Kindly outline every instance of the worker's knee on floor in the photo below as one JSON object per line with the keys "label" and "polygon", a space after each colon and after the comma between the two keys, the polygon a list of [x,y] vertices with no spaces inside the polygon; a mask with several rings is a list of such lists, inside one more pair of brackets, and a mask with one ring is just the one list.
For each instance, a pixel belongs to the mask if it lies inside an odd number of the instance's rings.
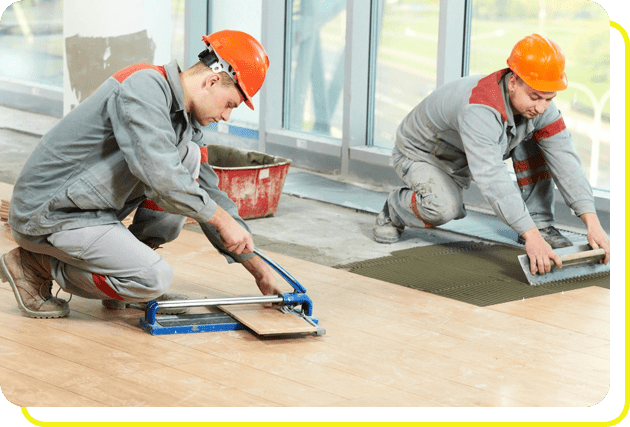
{"label": "worker's knee on floor", "polygon": [[422,218],[425,223],[433,226],[437,226],[442,225],[448,222],[454,218],[441,212],[432,211],[432,212],[425,212]]}
{"label": "worker's knee on floor", "polygon": [[463,205],[452,203],[439,204],[435,203],[426,203],[421,205],[419,204],[418,209],[422,214],[422,218],[425,222],[434,226],[442,225],[455,219],[463,218],[466,214]]}

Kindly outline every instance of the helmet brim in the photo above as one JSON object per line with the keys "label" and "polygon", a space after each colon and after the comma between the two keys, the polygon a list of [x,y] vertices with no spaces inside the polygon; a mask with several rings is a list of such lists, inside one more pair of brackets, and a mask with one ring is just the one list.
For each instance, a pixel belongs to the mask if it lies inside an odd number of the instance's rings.
{"label": "helmet brim", "polygon": [[243,84],[240,78],[240,74],[237,70],[236,75],[237,79],[237,83],[236,84],[240,92],[244,99],[244,103],[252,110],[255,110],[254,107],[252,99],[247,92],[247,90]]}
{"label": "helmet brim", "polygon": [[568,86],[568,81],[565,73],[565,75],[562,78],[554,81],[541,81],[532,79],[524,78],[523,76],[519,76],[522,80],[532,88],[538,91],[545,92],[556,92],[565,90]]}

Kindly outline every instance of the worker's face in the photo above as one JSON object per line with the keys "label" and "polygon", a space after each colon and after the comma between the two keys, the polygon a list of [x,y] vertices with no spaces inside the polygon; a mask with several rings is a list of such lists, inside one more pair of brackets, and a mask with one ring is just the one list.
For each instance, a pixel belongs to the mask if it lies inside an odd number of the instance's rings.
{"label": "worker's face", "polygon": [[244,100],[236,85],[231,83],[226,85],[223,79],[230,79],[224,75],[211,73],[204,79],[201,90],[192,108],[191,112],[193,116],[202,126],[206,126],[210,123],[228,120],[233,109],[237,108]]}
{"label": "worker's face", "polygon": [[508,82],[508,90],[513,112],[515,114],[520,114],[527,119],[532,119],[545,111],[557,93],[555,92],[548,92],[538,91],[529,86],[521,79],[512,74]]}

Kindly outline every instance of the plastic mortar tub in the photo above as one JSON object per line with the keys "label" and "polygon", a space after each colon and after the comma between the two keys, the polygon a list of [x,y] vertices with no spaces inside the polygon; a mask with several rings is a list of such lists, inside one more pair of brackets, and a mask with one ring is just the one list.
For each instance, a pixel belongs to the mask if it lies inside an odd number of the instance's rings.
{"label": "plastic mortar tub", "polygon": [[264,217],[274,215],[277,211],[279,201],[287,174],[290,166],[291,160],[253,151],[248,151],[232,147],[217,145],[208,145],[208,162],[219,177],[218,187],[223,191],[236,203],[240,217],[244,219]]}

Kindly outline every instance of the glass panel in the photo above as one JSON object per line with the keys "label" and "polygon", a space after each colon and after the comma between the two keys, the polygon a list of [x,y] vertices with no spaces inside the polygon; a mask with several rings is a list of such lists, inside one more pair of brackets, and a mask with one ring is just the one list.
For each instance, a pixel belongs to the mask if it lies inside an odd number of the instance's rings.
{"label": "glass panel", "polygon": [[11,4],[2,15],[0,22],[0,79],[39,84],[59,88],[63,88],[63,5],[62,0],[52,0],[44,1],[24,0]]}
{"label": "glass panel", "polygon": [[345,56],[346,12],[346,0],[292,0],[289,7],[292,13],[290,25],[291,29],[288,42],[288,59],[290,66],[290,82],[288,86],[285,127],[291,130],[310,132],[336,138],[342,138],[344,61]]}
{"label": "glass panel", "polygon": [[373,127],[373,145],[388,148],[393,148],[397,128],[404,117],[429,94],[435,89],[437,72],[437,50],[439,23],[439,0],[378,0],[376,25],[377,39]]}
{"label": "glass panel", "polygon": [[[226,29],[233,30],[242,31],[261,41],[261,24],[262,0],[212,0],[208,2],[210,9],[209,13],[210,19],[209,25],[210,33]],[[259,119],[259,103],[260,93],[253,97],[254,111],[250,110],[244,103],[232,112],[228,124],[235,127],[233,130],[240,132],[240,128],[253,129],[258,129]],[[201,35],[198,35],[200,53],[205,45],[201,41]],[[276,67],[280,68],[282,64],[274,64],[270,63],[270,67]],[[193,42],[197,39],[197,35],[194,35]]]}
{"label": "glass panel", "polygon": [[[186,67],[184,59],[185,57],[184,51],[185,47],[185,43],[184,39],[185,35],[185,31],[184,27],[185,23],[185,0],[171,0],[171,21],[172,25],[171,40],[171,58],[177,61],[182,69]],[[204,45],[200,45],[199,51],[201,51]],[[201,35],[197,38],[201,40]]]}
{"label": "glass panel", "polygon": [[610,33],[609,18],[604,9],[595,2],[582,0],[474,0],[471,33],[470,74],[487,74],[507,66],[506,61],[515,43],[529,34],[537,33],[550,38],[560,45],[566,57],[566,71],[569,83],[569,88],[559,93],[554,101],[563,114],[565,122],[573,137],[574,144],[593,187],[610,190],[610,81]]}

